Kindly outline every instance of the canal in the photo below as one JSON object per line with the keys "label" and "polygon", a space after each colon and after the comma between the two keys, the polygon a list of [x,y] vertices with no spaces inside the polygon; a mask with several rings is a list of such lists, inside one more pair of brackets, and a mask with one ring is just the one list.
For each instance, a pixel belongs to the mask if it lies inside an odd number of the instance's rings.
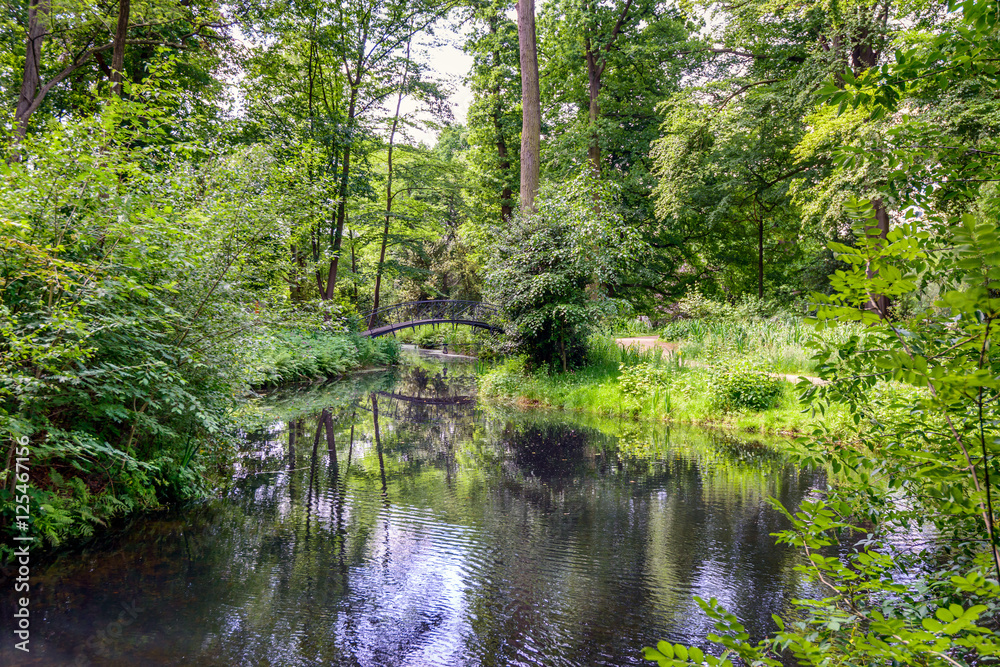
{"label": "canal", "polygon": [[[771,616],[808,591],[796,567],[800,555],[776,545],[770,534],[786,525],[767,497],[793,507],[824,484],[821,473],[796,469],[765,444],[697,430],[483,405],[475,400],[475,369],[468,361],[414,358],[398,371],[362,374],[344,381],[275,393],[250,403],[232,483],[210,501],[133,521],[128,528],[54,559],[32,577],[32,654],[15,656],[5,641],[0,664],[81,665],[642,665],[641,648],[662,639],[702,645],[712,625],[692,597],[719,598],[757,637],[772,628]],[[0,600],[5,619],[14,601]]]}

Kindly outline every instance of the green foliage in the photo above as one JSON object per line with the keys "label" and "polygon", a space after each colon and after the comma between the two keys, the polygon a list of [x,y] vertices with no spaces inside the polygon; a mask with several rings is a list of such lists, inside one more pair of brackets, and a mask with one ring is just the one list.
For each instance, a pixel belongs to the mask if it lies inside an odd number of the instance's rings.
{"label": "green foliage", "polygon": [[655,648],[647,647],[643,648],[643,657],[647,660],[656,662],[661,667],[685,667],[691,664],[699,665],[704,664],[710,667],[733,667],[733,663],[727,659],[706,654],[700,649],[696,647],[690,647],[680,644],[671,644],[665,641],[660,641]]}
{"label": "green foliage", "polygon": [[639,242],[620,225],[611,196],[586,173],[564,186],[549,184],[541,189],[536,200],[537,212],[527,216],[516,216],[507,228],[495,232],[484,269],[487,299],[501,306],[502,314],[511,325],[508,331],[517,350],[526,354],[534,365],[546,364],[565,370],[582,362],[586,349],[586,338],[597,319],[610,305],[601,295],[599,286],[617,281],[623,263],[639,250]]}
{"label": "green foliage", "polygon": [[[715,293],[775,295],[787,287],[798,290],[800,265],[819,248],[806,232],[792,196],[790,174],[808,174],[809,163],[797,165],[793,150],[804,130],[799,109],[787,96],[760,88],[730,105],[719,105],[701,89],[690,89],[679,93],[669,102],[662,137],[655,142],[652,153],[659,178],[655,188],[657,218],[678,249],[679,259],[689,265],[688,272],[702,276],[704,288]],[[721,84],[712,81],[706,88],[715,89]]]}
{"label": "green foliage", "polygon": [[473,210],[474,221],[485,228],[503,224],[517,206],[516,200],[520,167],[521,91],[517,26],[506,14],[507,4],[495,1],[472,6],[472,33],[464,46],[465,51],[474,58],[468,81],[473,97],[468,111],[470,176],[475,179],[477,187],[471,189],[477,205]]}
{"label": "green foliage", "polygon": [[668,370],[659,366],[648,363],[641,363],[630,366],[622,362],[619,367],[620,372],[619,381],[623,393],[634,398],[644,397],[657,389],[666,385],[668,380]]}
{"label": "green foliage", "polygon": [[506,359],[501,363],[479,376],[478,388],[480,395],[507,398],[515,398],[519,396],[525,379],[530,376],[527,367],[527,358],[523,356],[514,356]]}
{"label": "green foliage", "polygon": [[659,365],[671,361],[664,356],[664,350],[657,348],[653,349],[634,346],[621,346],[614,337],[605,334],[595,333],[588,340],[588,346],[586,360],[588,369],[598,369],[611,373],[616,373],[622,364],[629,366],[644,364]]}
{"label": "green foliage", "polygon": [[[995,222],[1000,205],[992,182],[997,176],[996,164],[982,156],[995,148],[995,136],[931,133],[923,119],[901,115],[878,152],[858,143],[840,153],[844,169],[893,169],[878,194],[901,213],[886,234],[877,229],[878,206],[869,200],[845,198],[844,209],[852,220],[853,244],[830,243],[843,267],[831,277],[832,294],[813,294],[820,331],[849,322],[865,325],[865,336],[852,335],[837,346],[815,340],[817,371],[829,384],[807,387],[806,395],[820,411],[847,408],[855,425],[851,447],[822,428],[803,441],[802,463],[829,465],[839,481],[822,499],[805,503],[794,512],[779,506],[792,525],[777,538],[804,551],[804,570],[828,592],[824,599],[798,601],[787,618],[775,619],[779,629],[755,645],[715,602],[703,606],[719,623],[720,634],[709,638],[752,664],[778,665],[781,650],[806,665],[989,665],[1000,659],[998,635],[1000,563],[996,498],[1000,473],[998,320],[1000,316],[1000,239]],[[824,112],[831,119],[853,104],[861,117],[887,118],[902,93],[922,97],[929,82],[963,85],[969,76],[996,95],[996,79],[986,73],[997,53],[995,3],[965,2],[961,26],[954,15],[936,36],[912,32],[909,37],[923,45],[862,76],[843,74],[847,92],[827,90],[833,104]],[[912,554],[896,546],[927,526],[938,538],[927,548]],[[909,305],[884,319],[871,308],[876,295]],[[889,381],[909,385],[910,391],[884,393]],[[853,549],[834,548],[846,536]],[[869,534],[858,541],[859,523]]]}
{"label": "green foliage", "polygon": [[399,362],[401,348],[398,341],[390,337],[383,337],[372,339],[346,334],[333,334],[319,330],[279,330],[262,346],[261,355],[257,362],[258,374],[255,384],[262,386],[275,386],[290,382],[335,378],[362,366],[388,366]]}
{"label": "green foliage", "polygon": [[[526,357],[515,357],[495,365],[480,364],[477,368],[480,398],[490,401],[536,404],[602,415],[637,419],[726,426],[746,432],[774,433],[812,430],[812,419],[791,391],[782,391],[769,409],[758,411],[743,410],[732,412],[721,412],[712,396],[712,377],[706,367],[682,365],[678,357],[658,349],[623,348],[612,338],[594,334],[588,340],[587,365],[566,373],[551,373],[544,367],[531,372]],[[842,433],[846,424],[843,412],[833,407],[825,417],[832,433]],[[886,400],[907,400],[888,391]],[[879,412],[887,419],[890,412]]]}
{"label": "green foliage", "polygon": [[[163,141],[167,122],[163,107],[171,96],[154,80],[129,86],[130,97],[109,102],[99,118],[49,125],[44,133],[32,134],[16,146],[21,160],[0,163],[5,188],[0,191],[0,332],[0,439],[27,434],[31,442],[32,487],[39,493],[38,535],[55,544],[69,537],[85,536],[114,516],[203,493],[208,476],[225,472],[231,450],[230,414],[237,394],[248,383],[254,345],[251,319],[246,271],[254,271],[253,249],[266,242],[272,218],[253,204],[257,173],[239,158],[220,158],[200,165],[187,161],[187,151]],[[12,492],[14,478],[7,462],[0,480],[6,499]],[[10,529],[10,513],[5,509],[3,530]]]}
{"label": "green foliage", "polygon": [[776,403],[781,391],[779,382],[768,374],[744,362],[726,367],[716,368],[712,374],[710,392],[715,406],[723,410],[744,410],[761,411],[773,407]]}

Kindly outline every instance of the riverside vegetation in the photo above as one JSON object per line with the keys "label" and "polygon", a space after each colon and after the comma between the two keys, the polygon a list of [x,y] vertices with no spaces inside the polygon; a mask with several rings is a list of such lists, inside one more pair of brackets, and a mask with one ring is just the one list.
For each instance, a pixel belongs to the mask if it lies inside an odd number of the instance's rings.
{"label": "riverside vegetation", "polygon": [[[694,292],[675,304],[676,318],[661,328],[660,338],[671,346],[645,348],[617,344],[616,337],[651,332],[642,323],[622,318],[611,320],[588,338],[586,364],[568,373],[551,373],[545,364],[529,371],[529,358],[516,356],[494,367],[485,366],[481,381],[482,395],[504,401],[517,401],[600,414],[719,426],[761,433],[802,433],[811,431],[816,419],[796,387],[797,376],[812,377],[818,366],[810,346],[825,345],[836,347],[854,336],[863,336],[864,328],[849,324],[817,332],[799,315],[776,304],[750,297],[732,306]],[[913,392],[898,383],[881,383],[875,390],[882,410]],[[850,420],[848,412],[835,406],[823,417],[828,429],[845,434]]]}
{"label": "riverside vegetation", "polygon": [[[398,362],[399,345],[391,339],[373,341],[345,333],[350,313],[340,313],[324,327],[320,311],[290,307],[257,287],[254,244],[264,242],[265,217],[238,201],[260,176],[245,157],[211,160],[199,168],[175,163],[177,148],[155,146],[162,121],[160,108],[149,101],[161,93],[154,83],[132,89],[132,99],[108,105],[102,118],[57,128],[40,138],[28,137],[18,145],[34,159],[6,162],[0,168],[6,186],[0,192],[0,239],[4,260],[0,268],[0,424],[7,435],[31,437],[31,532],[50,546],[88,536],[114,518],[207,494],[218,477],[227,475],[237,426],[234,414],[247,390],[289,382],[333,377],[366,365],[388,365]],[[0,494],[4,531],[12,530],[15,507],[12,500],[14,476],[5,474]],[[11,554],[6,541],[0,559]]]}
{"label": "riverside vegetation", "polygon": [[[830,471],[831,486],[787,513],[790,528],[776,538],[802,549],[803,566],[828,597],[800,602],[759,642],[717,600],[701,600],[718,631],[697,648],[662,642],[644,654],[659,665],[778,665],[792,658],[808,666],[985,665],[1000,659],[1000,536],[996,527],[1000,445],[1000,243],[999,6],[990,0],[686,3],[633,0],[539,3],[537,31],[534,2],[487,1],[369,0],[224,4],[213,0],[75,3],[15,2],[0,28],[8,56],[0,60],[0,93],[9,112],[0,119],[0,425],[6,459],[0,478],[0,531],[12,535],[13,442],[30,439],[30,532],[50,546],[91,534],[117,516],[206,496],[228,473],[241,398],[253,388],[320,378],[396,359],[396,343],[358,340],[360,314],[383,304],[437,298],[491,301],[508,323],[505,338],[488,352],[507,359],[483,371],[482,391],[495,398],[624,416],[713,423],[759,431],[802,433],[793,456]],[[453,122],[445,79],[434,74],[419,45],[449,16],[469,26],[462,45],[472,60],[467,126]],[[646,328],[660,332],[671,353],[621,350],[612,335]],[[417,125],[438,134],[432,147],[404,135]],[[928,532],[930,545],[908,549],[914,531]],[[800,374],[821,379],[795,386],[778,376]]]}

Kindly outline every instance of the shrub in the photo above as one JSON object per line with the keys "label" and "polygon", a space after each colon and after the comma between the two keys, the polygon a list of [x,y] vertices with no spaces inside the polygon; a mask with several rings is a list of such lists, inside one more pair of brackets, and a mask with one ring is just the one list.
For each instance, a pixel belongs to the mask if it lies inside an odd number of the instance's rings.
{"label": "shrub", "polygon": [[[614,307],[602,294],[602,286],[616,282],[623,267],[641,251],[641,241],[624,224],[609,193],[586,171],[570,183],[543,185],[536,199],[536,210],[528,215],[515,215],[502,231],[491,238],[484,269],[485,295],[491,302],[501,304],[501,317],[508,322],[507,335],[517,351],[528,356],[533,366],[567,369],[581,365],[585,358],[587,338],[600,315],[608,316]],[[595,195],[601,203],[595,208]]]}
{"label": "shrub", "polygon": [[506,397],[514,397],[520,394],[526,380],[529,376],[527,365],[528,361],[526,356],[521,355],[507,359],[501,364],[479,377],[479,391],[483,396]]}
{"label": "shrub", "polygon": [[633,398],[640,399],[650,394],[658,388],[666,386],[668,378],[668,373],[666,369],[649,363],[642,363],[632,366],[626,366],[623,362],[619,367],[621,374],[619,378],[619,384],[623,392]]}
{"label": "shrub", "polygon": [[780,394],[780,386],[779,381],[760,370],[745,365],[730,369],[722,368],[713,373],[710,382],[710,393],[715,407],[725,410],[743,410],[761,411],[774,407]]}

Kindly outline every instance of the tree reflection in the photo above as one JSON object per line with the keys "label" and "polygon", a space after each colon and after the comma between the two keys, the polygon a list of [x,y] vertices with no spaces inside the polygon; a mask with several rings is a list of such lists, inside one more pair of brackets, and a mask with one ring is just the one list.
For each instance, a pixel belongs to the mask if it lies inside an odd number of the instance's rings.
{"label": "tree reflection", "polygon": [[790,595],[799,594],[794,552],[775,548],[770,536],[783,522],[764,502],[771,495],[793,508],[822,478],[788,465],[768,448],[693,431],[488,408],[468,400],[474,379],[471,369],[424,367],[417,373],[399,372],[277,397],[272,406],[281,422],[248,438],[242,449],[246,473],[228,497],[180,519],[154,518],[98,556],[124,573],[123,585],[99,600],[91,593],[111,577],[109,564],[100,579],[72,561],[63,563],[43,580],[37,603],[47,610],[46,642],[72,654],[77,637],[115,618],[125,595],[151,595],[146,616],[135,624],[139,641],[122,643],[122,662],[229,664],[641,664],[637,648],[663,637],[696,643],[711,626],[690,601],[693,594],[723,599],[756,634],[764,631]]}

